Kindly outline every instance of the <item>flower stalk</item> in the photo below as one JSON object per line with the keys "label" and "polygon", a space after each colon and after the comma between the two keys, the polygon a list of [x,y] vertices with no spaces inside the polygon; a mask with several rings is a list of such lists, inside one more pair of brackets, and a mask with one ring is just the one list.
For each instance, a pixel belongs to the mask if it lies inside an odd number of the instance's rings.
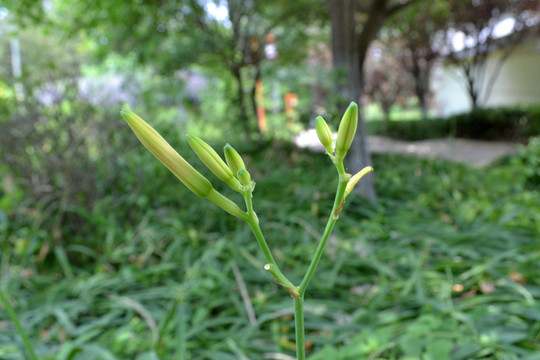
{"label": "flower stalk", "polygon": [[337,170],[338,182],[334,203],[323,234],[300,285],[296,286],[283,274],[273,256],[260,227],[259,220],[254,210],[252,198],[255,184],[240,154],[228,143],[224,148],[225,162],[212,147],[196,136],[187,135],[188,143],[199,158],[218,179],[243,196],[246,210],[244,211],[234,202],[214,189],[211,183],[188,163],[146,122],[129,110],[122,110],[121,114],[144,146],[161,162],[189,189],[198,196],[208,199],[230,214],[246,222],[252,231],[266,261],[264,269],[271,274],[277,284],[283,287],[293,298],[294,310],[297,360],[305,360],[304,297],[309,284],[314,275],[332,231],[343,209],[346,197],[351,194],[356,184],[367,174],[374,170],[369,165],[353,176],[345,172],[344,159],[354,139],[358,121],[358,106],[352,102],[345,112],[339,126],[335,145],[329,126],[321,116],[316,118],[316,130],[318,137]]}

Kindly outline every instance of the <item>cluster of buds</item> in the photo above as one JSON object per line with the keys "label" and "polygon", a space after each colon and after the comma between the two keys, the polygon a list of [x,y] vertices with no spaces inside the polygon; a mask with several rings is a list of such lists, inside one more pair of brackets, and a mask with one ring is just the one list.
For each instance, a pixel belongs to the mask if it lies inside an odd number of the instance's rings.
{"label": "cluster of buds", "polygon": [[[162,163],[190,190],[198,196],[208,199],[232,215],[242,219],[246,219],[247,214],[243,211],[233,202],[214,189],[210,181],[189,164],[182,156],[178,154],[160,134],[141,118],[131,111],[124,109],[121,114],[143,145]],[[226,163],[212,147],[196,136],[188,135],[188,143],[202,162],[207,166],[209,170],[232,189],[243,194],[253,191],[255,185],[241,157],[236,150],[228,144],[224,148]]]}
{"label": "cluster of buds", "polygon": [[[231,145],[227,144],[224,148],[224,160],[212,147],[198,137],[191,135],[187,135],[187,140],[190,146],[202,162],[217,178],[244,197],[246,203],[247,211],[242,211],[238,205],[214,189],[210,181],[189,164],[185,159],[174,150],[162,136],[147,123],[133,112],[123,109],[121,114],[143,145],[162,163],[191,191],[198,196],[208,199],[230,214],[245,221],[250,225],[268,263],[263,268],[273,276],[277,283],[283,287],[296,299],[302,299],[302,285],[296,287],[282,274],[274,259],[258,225],[258,219],[253,209],[251,198],[255,186],[241,156]],[[343,161],[354,139],[358,122],[358,107],[355,103],[351,103],[343,116],[338,129],[337,139],[334,145],[332,133],[328,125],[322,117],[316,117],[316,132],[327,153],[337,168],[340,180],[331,219],[335,222],[338,218],[347,196],[353,191],[354,187],[362,177],[374,169],[368,166],[353,176],[345,172]],[[315,268],[325,243],[328,237],[318,247],[318,254],[310,266],[311,270],[302,283],[307,284]]]}
{"label": "cluster of buds", "polygon": [[[180,155],[176,152],[162,136],[147,123],[133,112],[123,108],[121,114],[143,145],[179,179],[185,186],[198,196],[208,199],[232,215],[245,220],[248,214],[240,209],[235,203],[214,189],[210,181],[195,169]],[[231,145],[227,144],[224,148],[225,162],[213,148],[201,139],[192,135],[188,135],[187,139],[190,146],[199,158],[213,174],[232,189],[245,196],[251,195],[255,186],[241,156]],[[327,153],[337,167],[342,180],[347,182],[345,196],[349,195],[362,177],[374,170],[369,165],[353,176],[344,173],[343,161],[354,139],[358,122],[358,107],[353,101],[342,117],[337,134],[337,139],[334,144],[332,133],[326,121],[320,116],[316,118],[316,132]]]}
{"label": "cluster of buds", "polygon": [[[339,125],[336,142],[334,144],[332,132],[323,117],[319,116],[316,119],[316,132],[319,139],[326,151],[328,155],[336,165],[341,167],[344,159],[353,142],[356,133],[358,122],[358,105],[352,101],[344,114]],[[361,178],[373,170],[372,166],[367,166],[351,177],[349,174],[342,174],[344,179],[348,181],[345,192],[345,196],[349,195]]]}

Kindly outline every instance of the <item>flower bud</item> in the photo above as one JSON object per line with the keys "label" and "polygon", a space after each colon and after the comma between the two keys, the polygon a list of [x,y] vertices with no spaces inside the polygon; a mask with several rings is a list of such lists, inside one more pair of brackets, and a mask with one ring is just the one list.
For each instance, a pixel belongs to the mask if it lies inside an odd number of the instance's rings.
{"label": "flower bud", "polygon": [[345,192],[345,196],[348,196],[353,190],[356,185],[359,181],[361,179],[367,174],[373,171],[373,167],[369,166],[366,166],[356,174],[353,176],[351,178],[348,182],[346,186]]}
{"label": "flower bud", "polygon": [[233,189],[238,191],[241,186],[238,180],[234,177],[233,173],[229,167],[212,147],[196,136],[191,135],[187,135],[189,145],[204,164],[223,182]]}
{"label": "flower bud", "polygon": [[333,142],[332,133],[327,123],[321,116],[317,116],[316,120],[316,124],[315,126],[317,135],[321,143],[324,147],[328,154],[332,155],[334,151],[333,146]]}
{"label": "flower bud", "polygon": [[228,165],[234,174],[237,176],[239,171],[243,169],[246,169],[244,162],[239,154],[230,144],[226,144],[224,148],[225,158]]}
{"label": "flower bud", "polygon": [[251,184],[251,176],[249,172],[245,169],[241,169],[240,171],[239,169],[237,176],[240,181],[242,184],[243,185],[247,187],[248,186]]}
{"label": "flower bud", "polygon": [[162,163],[189,189],[198,196],[205,197],[213,190],[211,183],[172,148],[162,136],[147,123],[133,112],[123,109],[121,114],[143,145]]}
{"label": "flower bud", "polygon": [[339,160],[344,158],[352,143],[356,132],[358,120],[358,105],[352,101],[344,114],[342,118],[339,126],[336,144],[336,156]]}

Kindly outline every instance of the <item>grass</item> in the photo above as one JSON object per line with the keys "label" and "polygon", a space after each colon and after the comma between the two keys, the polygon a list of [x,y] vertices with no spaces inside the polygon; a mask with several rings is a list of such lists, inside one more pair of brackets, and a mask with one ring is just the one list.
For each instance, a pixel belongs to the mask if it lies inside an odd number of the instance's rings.
{"label": "grass", "polygon": [[[540,193],[525,187],[525,179],[510,161],[481,170],[446,162],[391,155],[374,156],[379,201],[373,205],[351,196],[310,287],[306,308],[306,334],[309,359],[488,359],[537,359],[540,351],[540,284],[537,264],[540,259]],[[39,359],[277,359],[294,354],[293,308],[289,296],[269,280],[263,269],[264,262],[247,227],[207,203],[198,201],[170,176],[158,186],[148,180],[137,194],[113,194],[99,201],[91,212],[80,211],[87,232],[74,235],[41,262],[38,251],[50,236],[23,217],[8,213],[5,235],[0,238],[3,250],[1,284],[31,341]],[[282,270],[297,284],[315,247],[334,196],[321,190],[321,184],[335,181],[333,169],[324,155],[295,151],[290,145],[274,143],[264,151],[252,153],[245,162],[257,184],[255,204],[261,223]],[[22,359],[23,345],[5,311],[0,311],[0,359]],[[169,176],[157,168],[156,176]]]}

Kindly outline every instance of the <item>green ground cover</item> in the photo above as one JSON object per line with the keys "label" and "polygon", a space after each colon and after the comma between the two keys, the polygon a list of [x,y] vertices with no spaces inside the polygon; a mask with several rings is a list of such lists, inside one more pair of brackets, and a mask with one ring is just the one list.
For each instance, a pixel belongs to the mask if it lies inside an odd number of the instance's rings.
{"label": "green ground cover", "polygon": [[[19,207],[6,194],[0,203],[1,264],[1,285],[19,317],[40,359],[277,359],[276,354],[295,354],[291,298],[262,271],[263,259],[248,228],[209,203],[198,200],[141,149],[124,169],[138,169],[137,176],[124,176],[122,184],[95,201],[91,209],[76,208],[68,209],[77,218],[77,228],[61,228],[61,241],[49,223],[43,204],[27,204],[21,194],[13,198],[27,205]],[[373,157],[379,200],[373,205],[351,195],[315,276],[306,305],[306,335],[310,359],[540,359],[540,274],[540,194],[525,173],[522,162],[511,158],[483,170],[441,161],[391,155]],[[315,247],[334,197],[321,184],[335,183],[334,170],[325,155],[298,151],[288,144],[274,142],[261,151],[242,151],[256,184],[256,209],[277,261],[294,282],[298,282]],[[0,312],[0,359],[24,359],[21,341],[3,308]],[[241,294],[245,287],[250,303]]]}

